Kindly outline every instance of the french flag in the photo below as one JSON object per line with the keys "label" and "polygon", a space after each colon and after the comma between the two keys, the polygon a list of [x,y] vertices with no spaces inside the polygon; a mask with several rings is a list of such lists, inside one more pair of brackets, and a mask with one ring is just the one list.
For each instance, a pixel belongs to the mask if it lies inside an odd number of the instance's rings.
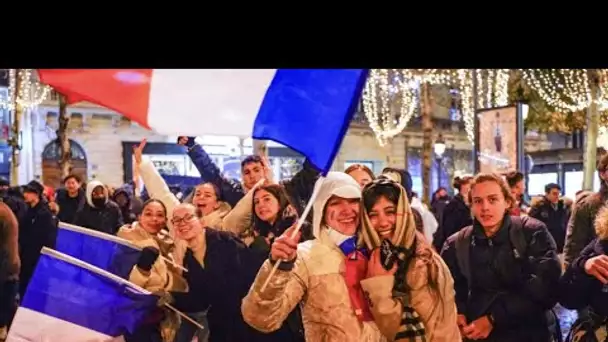
{"label": "french flag", "polygon": [[144,293],[123,280],[91,265],[48,248],[43,248],[33,276],[8,334],[7,341],[16,342],[36,341],[71,342],[96,341],[121,341],[124,334],[133,332],[156,308],[158,299],[153,295]]}
{"label": "french flag", "polygon": [[207,135],[232,135],[274,141],[296,150],[308,158],[310,162],[324,174],[329,171],[354,113],[367,76],[367,69],[38,69],[40,80],[66,96],[68,103],[86,101],[106,107],[119,113],[144,127],[165,135],[196,136]]}

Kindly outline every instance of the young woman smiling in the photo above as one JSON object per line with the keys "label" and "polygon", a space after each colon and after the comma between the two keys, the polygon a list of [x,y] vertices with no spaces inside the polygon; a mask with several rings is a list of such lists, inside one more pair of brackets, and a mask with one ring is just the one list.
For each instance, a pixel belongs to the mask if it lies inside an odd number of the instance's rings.
{"label": "young woman smiling", "polygon": [[434,342],[459,342],[461,338],[458,327],[452,277],[448,268],[421,233],[416,230],[413,215],[404,188],[394,181],[384,178],[370,183],[363,189],[362,206],[363,228],[362,241],[372,251],[367,270],[368,278],[362,281],[361,285],[370,298],[374,319],[380,330],[389,340],[396,341],[424,340]]}

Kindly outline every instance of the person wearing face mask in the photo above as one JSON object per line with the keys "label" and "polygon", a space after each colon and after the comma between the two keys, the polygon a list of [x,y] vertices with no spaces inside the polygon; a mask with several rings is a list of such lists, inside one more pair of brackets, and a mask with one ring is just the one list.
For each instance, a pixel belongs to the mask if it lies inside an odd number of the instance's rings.
{"label": "person wearing face mask", "polygon": [[363,189],[362,208],[363,229],[359,239],[372,251],[368,265],[368,278],[362,281],[361,285],[370,299],[374,319],[382,333],[391,341],[408,341],[412,338],[433,342],[457,342],[462,340],[457,323],[457,314],[453,289],[453,279],[447,266],[420,232],[416,230],[412,213],[404,188],[392,180],[380,179],[369,184]]}
{"label": "person wearing face mask", "polygon": [[184,203],[175,207],[172,219],[174,228],[178,238],[186,242],[187,246],[183,266],[189,270],[184,275],[190,289],[188,293],[168,292],[161,295],[159,301],[173,304],[178,309],[185,312],[200,312],[207,311],[209,326],[209,341],[228,342],[299,341],[287,324],[273,334],[265,334],[257,331],[245,323],[240,312],[241,301],[252,283],[256,273],[264,259],[254,252],[231,233],[203,227],[199,216],[200,212],[192,204]]}
{"label": "person wearing face mask", "polygon": [[551,310],[557,301],[561,269],[555,242],[544,223],[528,216],[511,216],[510,211],[515,200],[506,181],[499,174],[478,174],[472,181],[469,196],[474,223],[448,238],[441,253],[453,276],[458,314],[458,324],[464,337],[469,340],[496,342],[550,342],[556,340],[559,333],[555,316]]}
{"label": "person wearing face mask", "polygon": [[[161,201],[154,199],[150,199],[143,204],[142,212],[137,221],[121,227],[116,236],[128,240],[143,249],[137,264],[130,271],[129,281],[151,292],[156,292],[161,290],[186,292],[188,288],[186,282],[180,275],[181,271],[173,264],[165,261],[160,255],[170,260],[175,246],[166,229],[167,217],[165,208]],[[163,341],[171,341],[175,335],[178,322],[177,318],[173,312],[159,310],[147,320],[145,324],[133,334],[126,336],[126,341],[151,341],[158,340],[161,336]]]}
{"label": "person wearing face mask", "polygon": [[[359,282],[367,275],[367,250],[358,248],[357,244],[360,216],[359,202],[361,195],[360,185],[349,175],[339,172],[329,172],[325,178],[319,180],[315,185],[317,193],[313,206],[313,234],[315,239],[298,244],[301,232],[292,239],[293,227],[287,230],[273,242],[269,259],[265,261],[247,295],[243,300],[241,309],[245,322],[263,332],[272,332],[279,328],[294,308],[299,304],[302,312],[306,341],[382,341],[384,340],[373,319]],[[282,259],[283,261],[263,292],[262,289],[275,263]]]}
{"label": "person wearing face mask", "polygon": [[115,234],[122,225],[124,224],[121,211],[118,205],[110,199],[107,187],[99,181],[93,180],[88,183],[86,187],[85,196],[86,200],[81,209],[77,212],[74,220],[74,224],[83,227],[103,232],[109,234]]}

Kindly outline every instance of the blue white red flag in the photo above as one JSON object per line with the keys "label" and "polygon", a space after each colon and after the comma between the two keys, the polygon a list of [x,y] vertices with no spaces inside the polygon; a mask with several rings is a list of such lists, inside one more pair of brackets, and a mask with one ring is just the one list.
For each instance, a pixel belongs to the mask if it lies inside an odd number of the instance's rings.
{"label": "blue white red flag", "polygon": [[128,279],[133,266],[136,264],[141,253],[140,249],[126,240],[94,230],[68,224],[60,221],[55,247],[57,251],[78,259],[116,275],[124,279]]}
{"label": "blue white red flag", "polygon": [[97,69],[38,69],[40,80],[66,96],[69,102],[88,101],[111,109],[147,128],[168,135],[200,136],[208,134],[245,136],[276,141],[301,153],[325,175],[328,171],[339,148],[356,107],[367,76],[367,69]]}
{"label": "blue white red flag", "polygon": [[43,248],[40,258],[21,304],[18,309],[6,341],[43,341],[58,342],[115,341],[127,332],[133,332],[152,311],[156,310],[157,298],[150,294],[146,294],[122,279],[81,261],[47,248]]}

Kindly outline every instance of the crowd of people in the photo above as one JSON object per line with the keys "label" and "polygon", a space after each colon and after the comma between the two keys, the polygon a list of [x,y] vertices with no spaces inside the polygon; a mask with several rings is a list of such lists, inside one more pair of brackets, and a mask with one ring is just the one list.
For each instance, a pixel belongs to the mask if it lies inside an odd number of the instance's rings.
{"label": "crowd of people", "polygon": [[[189,137],[180,137],[177,143],[183,146],[201,174],[201,184],[182,200],[173,192],[151,162],[142,156],[145,141],[134,148],[135,167],[147,190],[142,195],[132,183],[115,190],[97,180],[85,181],[72,174],[63,179],[63,187],[54,191],[35,181],[19,187],[0,184],[0,323],[5,335],[20,300],[24,295],[43,246],[53,248],[60,221],[125,238],[143,249],[128,279],[158,296],[159,308],[133,332],[125,334],[125,341],[313,341],[441,341],[548,342],[563,340],[554,308],[557,304],[579,312],[570,334],[571,341],[605,341],[608,305],[608,232],[608,156],[603,156],[597,166],[601,184],[600,192],[580,192],[574,200],[562,198],[559,184],[546,184],[545,195],[525,203],[525,175],[516,171],[506,174],[482,174],[454,178],[455,196],[450,197],[446,188],[437,189],[428,209],[412,190],[412,179],[407,169],[387,168],[377,175],[364,165],[353,165],[343,172],[330,172],[323,178],[308,162],[291,180],[275,183],[265,156],[249,156],[241,162],[242,182],[225,178],[204,149]],[[206,328],[202,330],[163,307],[168,302]],[[310,200],[313,206],[308,215],[305,209]]]}

